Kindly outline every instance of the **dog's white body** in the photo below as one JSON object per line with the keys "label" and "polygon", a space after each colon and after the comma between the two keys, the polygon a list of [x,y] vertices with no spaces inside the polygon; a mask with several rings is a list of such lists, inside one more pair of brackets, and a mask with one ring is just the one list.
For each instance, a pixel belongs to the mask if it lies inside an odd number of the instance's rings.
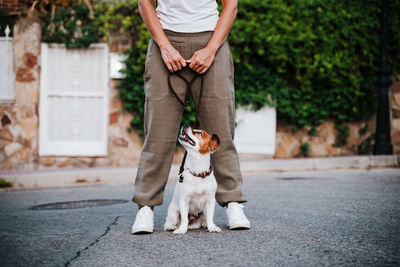
{"label": "dog's white body", "polygon": [[[210,155],[214,150],[201,153],[203,143],[196,134],[192,134],[191,129],[186,131],[187,136],[192,141],[196,141],[194,146],[180,138],[179,140],[188,152],[185,165],[185,169],[183,173],[183,183],[177,181],[173,197],[168,209],[168,213],[164,227],[165,230],[175,230],[173,234],[182,234],[186,233],[188,229],[194,229],[202,227],[206,228],[211,232],[219,232],[222,230],[214,224],[213,219],[215,207],[215,196],[217,185],[213,172],[203,178],[192,175],[210,171]],[[189,215],[195,218],[189,225]],[[181,131],[185,133],[185,126]],[[203,135],[208,134],[203,131]]]}

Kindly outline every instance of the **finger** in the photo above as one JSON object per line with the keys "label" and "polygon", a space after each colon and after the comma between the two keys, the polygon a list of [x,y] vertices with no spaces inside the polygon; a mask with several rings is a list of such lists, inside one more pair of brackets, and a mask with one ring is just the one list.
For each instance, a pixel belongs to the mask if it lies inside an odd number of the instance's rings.
{"label": "finger", "polygon": [[173,62],[171,63],[173,71],[177,71],[178,69],[178,68],[175,62]]}
{"label": "finger", "polygon": [[196,65],[192,68],[194,71],[196,71],[201,67],[203,66],[198,64]]}
{"label": "finger", "polygon": [[197,71],[195,72],[200,73],[204,68],[204,66],[201,66],[195,70]]}
{"label": "finger", "polygon": [[198,64],[194,61],[191,61],[189,67],[192,69],[194,69],[192,68]]}
{"label": "finger", "polygon": [[171,64],[167,63],[166,65],[169,71],[172,72],[173,72],[173,70]]}
{"label": "finger", "polygon": [[178,71],[182,69],[182,67],[179,61],[174,61],[174,65],[176,66],[176,70]]}
{"label": "finger", "polygon": [[180,63],[182,67],[182,68],[186,67],[186,61],[182,58],[181,57]]}
{"label": "finger", "polygon": [[178,62],[181,67],[182,70],[185,66],[186,68],[186,62],[183,58]]}
{"label": "finger", "polygon": [[204,67],[203,69],[198,72],[201,74],[203,74],[207,72],[208,68],[209,67]]}
{"label": "finger", "polygon": [[180,62],[176,62],[177,69],[178,71],[182,69],[182,66]]}
{"label": "finger", "polygon": [[195,70],[195,67],[197,67],[197,65],[193,63],[194,64],[189,65],[189,67],[193,70]]}

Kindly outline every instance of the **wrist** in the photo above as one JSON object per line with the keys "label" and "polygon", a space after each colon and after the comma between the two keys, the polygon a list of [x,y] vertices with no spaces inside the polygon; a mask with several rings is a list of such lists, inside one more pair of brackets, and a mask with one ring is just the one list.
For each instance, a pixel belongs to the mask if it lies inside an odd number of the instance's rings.
{"label": "wrist", "polygon": [[214,54],[218,51],[219,47],[219,46],[218,44],[210,43],[205,47],[210,51],[210,52]]}
{"label": "wrist", "polygon": [[161,51],[162,50],[170,50],[172,46],[169,42],[160,42],[158,45]]}

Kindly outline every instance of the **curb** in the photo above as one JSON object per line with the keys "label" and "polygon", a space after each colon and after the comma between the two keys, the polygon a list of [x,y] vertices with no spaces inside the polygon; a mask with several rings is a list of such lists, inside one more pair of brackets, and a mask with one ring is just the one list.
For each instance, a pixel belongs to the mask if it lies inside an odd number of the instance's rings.
{"label": "curb", "polygon": [[[10,182],[14,185],[12,188],[37,188],[58,187],[82,185],[105,183],[133,183],[137,172],[137,166],[133,167],[112,167],[90,168],[61,169],[45,170],[47,169],[23,171],[19,170],[15,171],[4,171],[0,172],[0,177]],[[341,157],[319,158],[279,159],[242,160],[240,163],[242,173],[246,174],[257,173],[300,171],[323,171],[332,170],[355,169],[390,168],[400,168],[400,154],[396,155],[371,156],[355,156]],[[178,165],[172,165],[169,177],[171,179],[177,179],[177,174],[180,166]]]}
{"label": "curb", "polygon": [[364,156],[330,157],[328,158],[312,158],[290,159],[271,159],[267,160],[245,161],[241,162],[241,168],[244,173],[271,172],[300,171],[313,171],[347,169],[360,169],[383,168],[400,168],[400,154],[394,155],[384,155],[376,156],[372,155]]}

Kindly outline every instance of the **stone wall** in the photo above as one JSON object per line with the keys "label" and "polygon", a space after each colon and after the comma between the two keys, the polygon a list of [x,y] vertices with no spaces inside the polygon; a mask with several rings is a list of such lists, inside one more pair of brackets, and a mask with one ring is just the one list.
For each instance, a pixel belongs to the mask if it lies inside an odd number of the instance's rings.
{"label": "stone wall", "polygon": [[27,18],[18,21],[14,27],[13,48],[15,80],[15,99],[13,103],[3,104],[0,105],[1,122],[0,131],[0,160],[2,169],[31,169],[36,167],[38,163],[38,128],[39,74],[38,57],[40,53],[41,41],[41,29],[39,24],[36,20]]}
{"label": "stone wall", "polygon": [[390,94],[390,101],[392,120],[391,119],[392,131],[392,141],[394,153],[400,153],[400,80],[393,77],[393,83],[391,87]]}
{"label": "stone wall", "polygon": [[[292,158],[301,156],[301,144],[309,144],[309,157],[323,157],[356,155],[362,153],[372,154],[373,147],[376,118],[374,116],[366,122],[343,123],[349,128],[349,134],[346,145],[338,147],[334,145],[337,141],[337,136],[338,132],[335,128],[334,121],[330,120],[323,123],[317,127],[317,136],[310,136],[307,130],[303,129],[294,132],[290,130],[290,126],[278,122],[277,128],[276,149],[275,158]],[[391,134],[393,147],[393,151],[396,155],[400,153],[400,82],[397,78],[392,77],[393,83],[390,89],[390,93],[389,97],[391,112]],[[366,132],[360,131],[362,128],[367,129]]]}
{"label": "stone wall", "polygon": [[[41,42],[41,30],[39,24],[33,19],[21,19],[15,26],[13,44],[15,80],[15,99],[12,103],[0,104],[0,170],[38,169],[49,168],[55,169],[60,168],[93,167],[100,166],[127,166],[138,165],[141,147],[141,139],[135,131],[127,132],[133,115],[121,110],[122,104],[118,97],[117,80],[110,80],[109,85],[110,90],[109,109],[108,142],[108,153],[106,157],[39,157],[38,153],[39,99],[39,84],[40,70],[38,64]],[[317,126],[317,136],[310,136],[306,130],[291,131],[290,126],[278,122],[276,142],[276,158],[292,158],[301,156],[301,144],[309,144],[309,157],[318,157],[356,155],[359,144],[364,144],[367,152],[371,153],[373,142],[372,136],[375,129],[375,118],[371,118],[368,122],[358,122],[345,124],[351,129],[346,145],[342,147],[335,147],[337,131],[332,120]],[[392,141],[395,153],[400,153],[400,81],[394,80],[391,90],[392,126]],[[112,52],[128,49],[130,44],[127,40],[121,39],[110,44]],[[179,163],[183,153],[183,149],[178,149],[174,159],[174,163]],[[359,130],[367,125],[368,129],[364,134],[360,135]]]}
{"label": "stone wall", "polygon": [[[340,147],[334,145],[337,141],[337,136],[338,132],[335,128],[334,121],[330,120],[323,123],[317,127],[317,134],[312,136],[304,129],[292,132],[289,125],[282,124],[278,122],[276,142],[276,149],[275,158],[288,158],[301,157],[301,144],[309,144],[309,157],[322,157],[341,156],[358,155],[357,147],[364,142],[367,146],[367,152],[371,153],[372,146],[373,142],[366,144],[367,140],[372,134],[375,128],[375,119],[373,118],[367,122],[345,123],[344,125],[349,126],[349,136],[347,139],[347,144]],[[366,133],[361,135],[358,131],[367,125],[368,129]]]}
{"label": "stone wall", "polygon": [[[127,132],[133,114],[121,111],[122,103],[118,96],[117,80],[109,80],[109,116],[107,157],[57,157],[51,156],[39,157],[38,152],[39,105],[40,71],[38,64],[38,58],[40,54],[41,38],[41,32],[39,24],[33,19],[23,19],[16,24],[14,29],[15,33],[13,45],[15,80],[15,100],[11,103],[0,103],[0,170],[44,169],[75,168],[106,166],[132,166],[138,164],[142,145],[141,139],[135,131]],[[118,38],[110,42],[110,52],[116,52],[123,51],[129,48],[130,44],[127,38]],[[183,153],[179,149],[174,162],[178,162]]]}

